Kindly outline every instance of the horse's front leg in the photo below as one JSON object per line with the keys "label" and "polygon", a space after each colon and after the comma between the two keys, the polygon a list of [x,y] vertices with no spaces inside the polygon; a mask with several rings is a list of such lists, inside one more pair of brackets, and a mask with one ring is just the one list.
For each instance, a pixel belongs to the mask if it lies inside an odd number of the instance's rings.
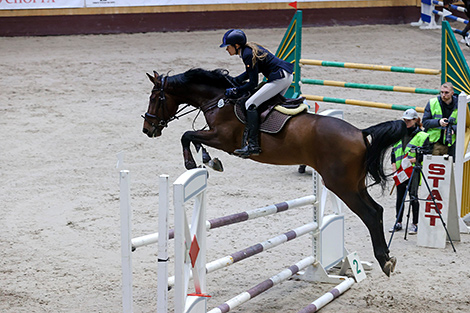
{"label": "horse's front leg", "polygon": [[188,131],[183,134],[181,141],[183,150],[184,164],[186,169],[189,170],[197,167],[197,165],[190,149],[190,144],[192,141],[193,136],[192,135],[193,131]]}
{"label": "horse's front leg", "polygon": [[223,168],[222,163],[216,157],[212,160],[209,154],[206,149],[202,145],[202,143],[209,142],[212,140],[216,139],[213,131],[188,131],[183,134],[181,139],[183,150],[184,162],[186,169],[196,168],[197,164],[191,152],[190,148],[190,144],[192,141],[198,153],[201,148],[202,152],[203,163],[206,164],[214,170],[222,172]]}

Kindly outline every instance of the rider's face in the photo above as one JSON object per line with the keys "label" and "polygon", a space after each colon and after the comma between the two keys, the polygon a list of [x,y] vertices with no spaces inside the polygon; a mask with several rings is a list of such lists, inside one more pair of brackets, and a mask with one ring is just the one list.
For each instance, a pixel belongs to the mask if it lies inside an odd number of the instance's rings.
{"label": "rider's face", "polygon": [[235,46],[231,45],[228,45],[226,48],[226,50],[230,55],[231,56],[235,55],[236,54],[236,50]]}

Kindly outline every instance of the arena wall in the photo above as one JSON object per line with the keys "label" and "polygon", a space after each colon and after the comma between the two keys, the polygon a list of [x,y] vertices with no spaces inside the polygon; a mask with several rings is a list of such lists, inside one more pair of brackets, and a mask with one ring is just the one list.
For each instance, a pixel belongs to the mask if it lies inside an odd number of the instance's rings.
{"label": "arena wall", "polygon": [[[293,8],[289,6],[289,2],[275,2],[269,3],[263,2],[233,3],[182,5],[132,6],[64,8],[22,9],[6,9],[6,1],[0,2],[0,36],[24,36],[125,33],[208,30],[230,28],[269,28],[284,27],[289,24],[294,12]],[[320,1],[298,2],[298,9],[303,10],[303,26],[310,26],[352,25],[373,24],[398,24],[418,21],[420,14],[420,0],[369,0],[367,1]],[[26,0],[9,0],[9,3],[20,2]]]}

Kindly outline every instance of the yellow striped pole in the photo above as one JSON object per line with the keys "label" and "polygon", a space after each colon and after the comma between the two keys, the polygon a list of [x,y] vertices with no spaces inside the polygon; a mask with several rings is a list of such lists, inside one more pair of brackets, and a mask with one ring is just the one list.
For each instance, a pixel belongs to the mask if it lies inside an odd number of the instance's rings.
{"label": "yellow striped pole", "polygon": [[367,70],[384,71],[409,73],[431,75],[439,75],[442,71],[434,69],[416,68],[401,67],[391,66],[377,65],[369,64],[351,63],[343,62],[338,62],[318,60],[304,59],[300,59],[299,63],[303,65],[309,65],[330,67],[334,67],[349,68]]}
{"label": "yellow striped pole", "polygon": [[301,83],[308,84],[339,87],[348,88],[375,90],[402,92],[410,93],[427,94],[438,95],[440,91],[437,89],[430,89],[410,87],[398,86],[383,85],[369,84],[365,84],[346,82],[329,80],[309,79],[301,79]]}
{"label": "yellow striped pole", "polygon": [[321,96],[311,95],[306,95],[302,94],[301,96],[306,98],[307,100],[327,102],[354,105],[369,107],[386,109],[399,110],[404,111],[411,108],[415,109],[417,112],[422,113],[424,112],[424,107],[420,107],[403,105],[399,105],[376,102],[359,100],[348,99],[334,98]]}

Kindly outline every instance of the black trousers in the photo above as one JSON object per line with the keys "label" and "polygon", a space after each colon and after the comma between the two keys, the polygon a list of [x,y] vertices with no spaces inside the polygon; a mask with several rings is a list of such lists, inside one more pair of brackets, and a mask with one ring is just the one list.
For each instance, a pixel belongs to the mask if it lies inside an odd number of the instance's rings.
{"label": "black trousers", "polygon": [[[418,191],[420,176],[418,173],[414,173],[412,182],[409,189],[409,195],[408,199],[415,199],[411,201],[412,213],[412,218],[413,224],[418,224],[419,205],[419,201],[417,200],[418,196]],[[396,209],[396,216],[398,219],[398,223],[402,223],[403,217],[403,212],[408,212],[408,207],[411,202],[405,202],[402,211],[400,215],[399,214],[403,199],[405,195],[406,190],[409,180],[407,180],[395,188],[397,188]]]}

